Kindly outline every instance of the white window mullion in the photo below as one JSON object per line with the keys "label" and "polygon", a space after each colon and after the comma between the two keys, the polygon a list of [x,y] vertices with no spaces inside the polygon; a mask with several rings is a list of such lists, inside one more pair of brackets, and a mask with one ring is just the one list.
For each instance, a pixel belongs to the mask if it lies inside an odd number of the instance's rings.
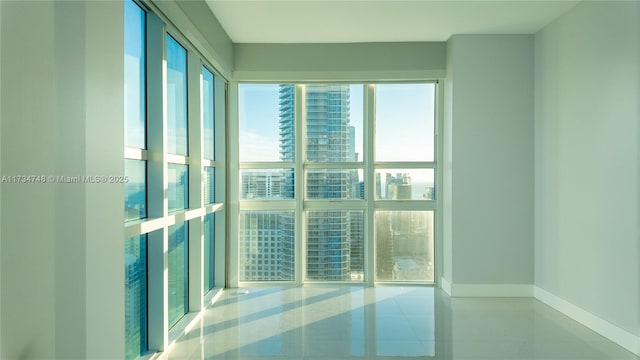
{"label": "white window mullion", "polygon": [[375,282],[375,270],[374,215],[375,181],[374,155],[375,127],[375,85],[371,84],[365,84],[364,91],[364,108],[363,112],[364,116],[364,154],[363,158],[365,165],[365,198],[367,202],[367,209],[365,215],[365,237],[364,252],[365,250],[364,262],[365,284],[369,286],[373,286]]}
{"label": "white window mullion", "polygon": [[227,83],[222,77],[214,75],[214,153],[215,161],[211,161],[206,165],[215,167],[215,192],[214,196],[215,204],[207,205],[207,211],[220,211],[214,217],[214,255],[215,259],[214,270],[214,284],[215,288],[223,288],[226,284],[226,266],[228,259],[226,252],[227,244],[227,214],[229,213],[224,204],[227,202],[227,175],[226,166],[227,162],[226,139],[226,130],[228,91]]}
{"label": "white window mullion", "polygon": [[[239,242],[240,240],[239,227],[239,150],[238,141],[229,141],[226,146],[228,157],[227,168],[228,188],[229,200],[227,204],[227,221],[229,233],[227,244],[228,248],[227,267],[227,285],[230,287],[238,287],[239,281]],[[239,119],[238,111],[239,107],[238,101],[239,89],[237,82],[231,81],[229,88],[229,115],[230,119]],[[239,126],[238,121],[229,121],[227,124],[227,130],[230,139],[239,139]]]}
{"label": "white window mullion", "polygon": [[203,132],[201,72],[202,64],[198,55],[192,51],[187,52],[187,98],[188,116],[187,120],[188,142],[188,152],[189,156],[185,159],[188,165],[188,203],[191,210],[187,211],[187,218],[193,216],[188,223],[188,312],[198,312],[205,306],[202,297],[204,286],[203,279],[204,259],[203,225],[204,213],[203,202],[204,184],[204,172],[202,167],[203,147]]}
{"label": "white window mullion", "polygon": [[443,239],[444,220],[442,208],[444,210],[443,203],[444,193],[442,188],[444,183],[444,176],[443,172],[444,156],[443,152],[444,146],[444,138],[443,134],[444,124],[444,88],[441,82],[436,82],[435,131],[436,142],[435,155],[436,162],[441,165],[436,170],[435,186],[436,206],[440,211],[435,210],[435,224],[434,253],[434,282],[439,285],[441,284],[441,278],[444,270],[442,258],[444,260]]}

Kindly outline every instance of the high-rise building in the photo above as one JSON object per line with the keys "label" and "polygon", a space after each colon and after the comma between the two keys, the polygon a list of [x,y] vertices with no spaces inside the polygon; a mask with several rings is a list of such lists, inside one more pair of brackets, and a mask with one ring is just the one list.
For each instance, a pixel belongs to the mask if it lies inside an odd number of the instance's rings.
{"label": "high-rise building", "polygon": [[127,358],[133,358],[140,354],[141,351],[146,348],[146,334],[147,330],[146,323],[147,315],[146,311],[147,297],[146,270],[146,240],[142,237],[135,237],[125,240],[125,284],[126,294],[125,301],[126,305],[125,308],[126,314],[125,319],[126,345]]}
{"label": "high-rise building", "polygon": [[[306,161],[311,162],[345,162],[356,161],[355,144],[355,129],[350,123],[350,93],[348,84],[308,84],[306,88]],[[361,261],[352,258],[352,249],[359,253],[363,242],[361,227],[355,226],[362,223],[357,219],[359,212],[353,211],[336,210],[328,211],[309,212],[307,216],[307,278],[313,280],[352,280],[352,261]],[[354,199],[359,197],[358,184],[358,172],[350,170],[309,170],[306,175],[306,198],[311,199]]]}
{"label": "high-rise building", "polygon": [[[362,279],[364,267],[364,216],[362,211],[332,210],[328,211],[314,211],[306,213],[307,240],[306,278],[313,280],[343,280]],[[355,127],[350,124],[350,101],[349,84],[311,84],[306,86],[306,162],[340,163],[358,161],[358,155],[355,151]],[[241,270],[244,275],[243,280],[293,280],[295,235],[294,212],[273,212],[251,212],[253,220],[243,219],[249,227],[257,226],[258,232],[241,232]],[[357,170],[327,169],[318,170],[314,169],[306,172],[306,198],[318,200],[336,199],[343,200],[363,198],[363,184]],[[290,171],[281,171],[276,173],[243,173],[241,184],[243,198],[294,198],[294,173]],[[293,163],[295,155],[294,85],[285,84],[279,87],[279,135],[280,161]],[[273,268],[271,258],[275,252],[278,269]],[[262,248],[262,252],[255,252],[256,246]]]}

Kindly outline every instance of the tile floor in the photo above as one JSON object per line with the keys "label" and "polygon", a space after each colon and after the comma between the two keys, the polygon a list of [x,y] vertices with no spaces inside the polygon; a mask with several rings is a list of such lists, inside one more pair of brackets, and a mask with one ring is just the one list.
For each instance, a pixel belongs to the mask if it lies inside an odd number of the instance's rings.
{"label": "tile floor", "polygon": [[525,298],[450,298],[437,289],[429,287],[379,287],[371,288],[340,286],[319,287],[290,288],[260,287],[226,290],[215,304],[207,310],[193,329],[177,341],[174,347],[162,357],[170,359],[453,359],[640,359],[629,352],[536,300]]}

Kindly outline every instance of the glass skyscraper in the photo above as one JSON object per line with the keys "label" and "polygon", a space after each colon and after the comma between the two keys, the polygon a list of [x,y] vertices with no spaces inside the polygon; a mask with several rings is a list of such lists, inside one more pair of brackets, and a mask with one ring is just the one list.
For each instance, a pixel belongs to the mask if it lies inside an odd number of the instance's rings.
{"label": "glass skyscraper", "polygon": [[[307,238],[306,278],[310,280],[361,280],[363,275],[364,212],[358,210],[331,210],[327,211],[309,211],[306,215]],[[355,129],[350,123],[350,93],[348,84],[308,84],[306,88],[306,163],[333,163],[356,162],[358,156],[355,152]],[[249,221],[241,232],[240,255],[241,280],[293,280],[295,235],[294,212],[290,211],[277,212],[263,211],[244,215],[240,222]],[[363,198],[362,183],[357,170],[331,169],[308,169],[305,175],[306,187],[305,200],[346,200]],[[282,171],[278,180],[272,172],[267,177],[248,172],[242,174],[241,183],[244,198],[264,198],[266,194],[278,194],[279,198],[294,199],[294,171]],[[282,162],[295,162],[295,146],[294,85],[286,84],[279,87],[279,155]]]}
{"label": "glass skyscraper", "polygon": [[[306,161],[316,163],[337,163],[355,161],[354,128],[350,124],[350,93],[348,84],[308,84],[306,88]],[[356,223],[363,212],[356,211],[333,210],[307,212],[307,278],[311,280],[351,280],[352,243],[362,243],[362,235],[358,228],[352,227],[352,222]],[[330,199],[345,200],[359,198],[359,193],[353,184],[358,184],[357,171],[324,169],[320,170],[309,170],[306,174],[306,198],[312,200]],[[289,120],[281,117],[281,122]]]}

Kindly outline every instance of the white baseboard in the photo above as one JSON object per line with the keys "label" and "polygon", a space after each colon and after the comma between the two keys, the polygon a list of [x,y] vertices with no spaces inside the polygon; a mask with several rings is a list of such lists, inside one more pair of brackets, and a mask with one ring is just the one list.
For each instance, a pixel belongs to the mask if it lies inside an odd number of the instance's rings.
{"label": "white baseboard", "polygon": [[559,311],[601,335],[623,347],[636,355],[640,356],[640,337],[620,328],[613,324],[567,301],[552,294],[541,288],[534,286],[534,297],[540,301]]}
{"label": "white baseboard", "polygon": [[522,284],[449,284],[450,290],[448,293],[453,297],[533,297],[533,290],[532,285]]}

